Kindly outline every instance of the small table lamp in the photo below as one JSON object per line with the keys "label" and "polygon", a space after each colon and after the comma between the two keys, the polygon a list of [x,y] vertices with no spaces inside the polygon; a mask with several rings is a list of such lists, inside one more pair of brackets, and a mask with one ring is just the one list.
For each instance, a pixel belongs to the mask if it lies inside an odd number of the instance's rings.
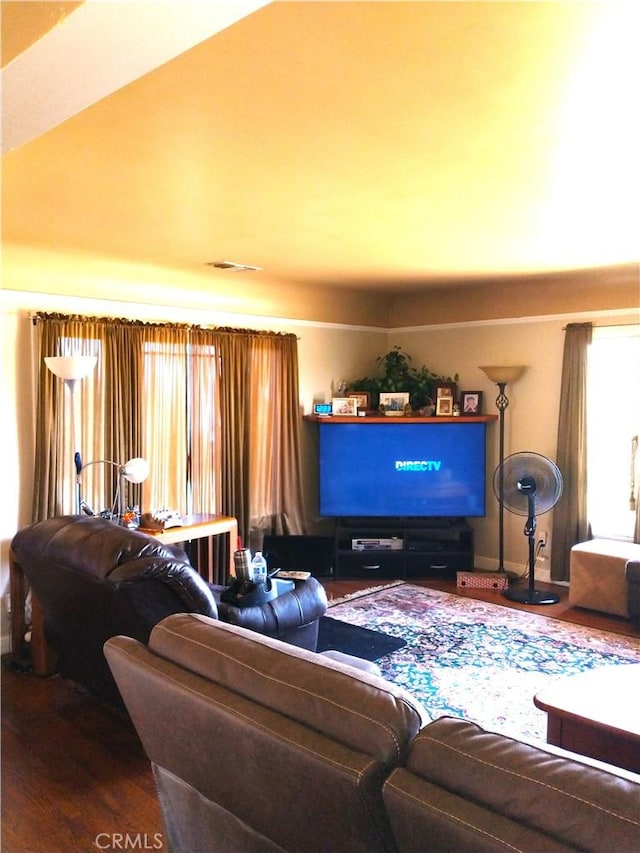
{"label": "small table lamp", "polygon": [[81,462],[77,474],[77,478],[79,502],[79,512],[84,508],[89,514],[93,513],[82,499],[80,483],[82,471],[91,466],[101,464],[115,467],[118,473],[117,506],[117,518],[121,521],[124,514],[124,482],[127,481],[136,484],[142,483],[149,475],[149,465],[147,460],[141,457],[135,457],[130,459],[122,465],[107,459],[92,461],[83,466]]}

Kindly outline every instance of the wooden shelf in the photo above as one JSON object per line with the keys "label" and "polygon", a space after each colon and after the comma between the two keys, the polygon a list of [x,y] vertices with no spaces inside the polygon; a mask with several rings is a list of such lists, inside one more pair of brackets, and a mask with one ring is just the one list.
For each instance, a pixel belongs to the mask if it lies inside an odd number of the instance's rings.
{"label": "wooden shelf", "polygon": [[476,423],[481,422],[488,423],[497,421],[499,415],[451,416],[436,416],[432,417],[408,416],[363,416],[357,417],[336,415],[329,416],[303,415],[305,421],[317,423],[348,424],[358,423],[363,424],[410,424],[455,423]]}

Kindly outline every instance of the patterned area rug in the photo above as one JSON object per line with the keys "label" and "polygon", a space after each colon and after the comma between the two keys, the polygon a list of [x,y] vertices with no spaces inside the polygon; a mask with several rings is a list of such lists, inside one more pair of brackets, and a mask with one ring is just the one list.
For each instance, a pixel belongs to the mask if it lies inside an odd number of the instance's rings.
{"label": "patterned area rug", "polygon": [[403,648],[377,661],[386,679],[403,687],[422,702],[433,719],[447,714],[471,719],[487,729],[530,741],[546,741],[546,714],[533,705],[533,696],[552,680],[604,666],[638,663],[640,659],[640,640],[571,624],[547,617],[400,582],[376,591],[360,593],[331,604],[329,613],[331,617],[406,640]]}

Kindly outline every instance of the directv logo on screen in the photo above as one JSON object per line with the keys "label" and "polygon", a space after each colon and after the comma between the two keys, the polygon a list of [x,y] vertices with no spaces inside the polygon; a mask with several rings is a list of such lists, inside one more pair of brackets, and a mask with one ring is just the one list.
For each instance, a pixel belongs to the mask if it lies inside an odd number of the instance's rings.
{"label": "directv logo on screen", "polygon": [[395,470],[400,471],[411,471],[415,472],[432,471],[438,472],[442,465],[442,460],[418,461],[403,461],[397,460],[395,463]]}

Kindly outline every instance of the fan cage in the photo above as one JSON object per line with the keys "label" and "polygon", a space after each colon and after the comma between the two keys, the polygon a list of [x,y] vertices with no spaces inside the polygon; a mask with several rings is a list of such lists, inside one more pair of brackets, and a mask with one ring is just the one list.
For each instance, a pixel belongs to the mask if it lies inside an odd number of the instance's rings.
{"label": "fan cage", "polygon": [[518,484],[526,478],[532,478],[535,483],[535,515],[542,514],[551,510],[562,496],[563,482],[560,470],[552,460],[541,454],[529,451],[515,453],[508,456],[496,468],[493,479],[494,493],[499,501],[501,497],[501,471],[502,473],[502,500],[504,507],[514,514],[525,516],[529,516],[529,494],[520,490]]}

